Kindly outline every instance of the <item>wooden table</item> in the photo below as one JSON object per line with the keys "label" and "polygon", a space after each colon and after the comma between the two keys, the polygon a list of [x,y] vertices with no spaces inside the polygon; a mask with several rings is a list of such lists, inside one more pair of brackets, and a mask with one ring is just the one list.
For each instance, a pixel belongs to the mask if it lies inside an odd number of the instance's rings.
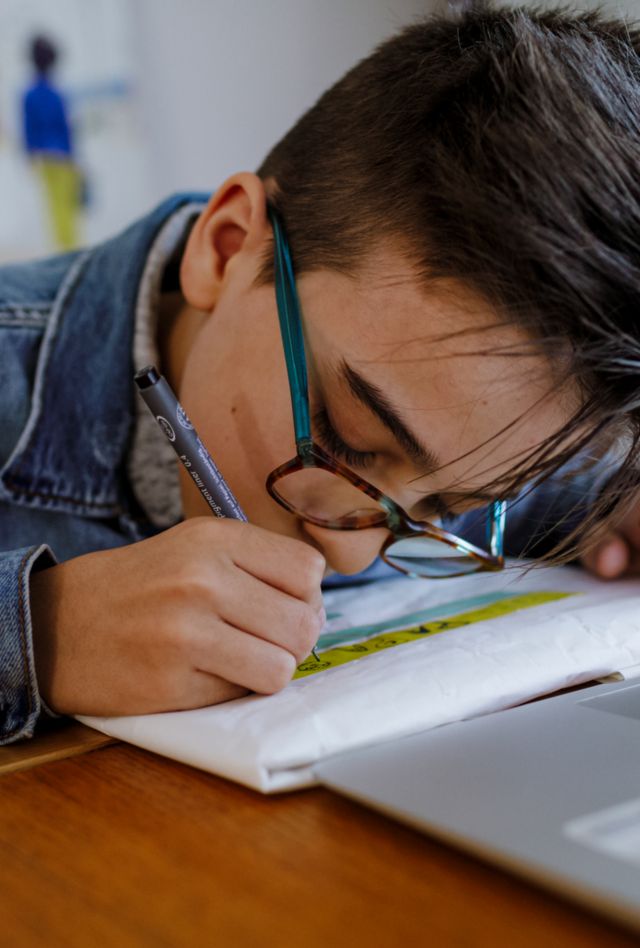
{"label": "wooden table", "polygon": [[302,948],[345,946],[399,946],[541,948],[620,948],[639,944],[639,939],[530,886],[322,789],[268,798],[231,783],[122,744],[0,776],[0,945],[4,948],[102,948],[208,946]]}

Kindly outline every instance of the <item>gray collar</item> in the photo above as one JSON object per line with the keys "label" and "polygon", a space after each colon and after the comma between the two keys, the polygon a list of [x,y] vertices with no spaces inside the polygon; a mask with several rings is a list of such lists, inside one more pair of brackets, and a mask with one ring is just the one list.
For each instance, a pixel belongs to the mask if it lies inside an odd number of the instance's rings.
{"label": "gray collar", "polygon": [[[182,516],[182,509],[177,460],[172,447],[143,401],[139,396],[135,401],[135,420],[130,450],[127,461],[127,470],[132,489],[145,514],[154,526],[164,529],[178,522]],[[166,266],[183,240],[190,221],[202,211],[204,204],[184,205],[168,219],[157,235],[148,256],[140,284],[136,306],[133,351],[134,368],[138,370],[150,364],[161,366],[160,354],[157,345],[158,311],[162,281]]]}

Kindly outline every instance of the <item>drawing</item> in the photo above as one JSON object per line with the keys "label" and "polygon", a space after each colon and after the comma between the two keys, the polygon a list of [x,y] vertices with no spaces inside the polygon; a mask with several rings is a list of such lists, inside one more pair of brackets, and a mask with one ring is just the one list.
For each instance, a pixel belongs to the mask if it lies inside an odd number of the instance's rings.
{"label": "drawing", "polygon": [[[422,640],[426,637],[505,615],[520,610],[534,607],[569,597],[577,594],[553,591],[541,591],[512,596],[501,595],[489,601],[484,597],[481,605],[479,599],[458,601],[454,606],[462,611],[450,615],[451,604],[445,604],[438,608],[426,610],[421,614],[412,616],[413,624],[398,630],[398,625],[407,621],[408,616],[386,621],[386,631],[382,630],[385,623],[332,632],[321,638],[318,646],[320,662],[311,656],[299,665],[293,677],[294,680],[305,678],[380,652],[387,649]],[[447,614],[445,618],[436,618],[433,614],[438,611]],[[434,617],[429,621],[423,621],[426,614]],[[471,601],[475,607],[465,609]],[[348,642],[349,638],[362,640]]]}

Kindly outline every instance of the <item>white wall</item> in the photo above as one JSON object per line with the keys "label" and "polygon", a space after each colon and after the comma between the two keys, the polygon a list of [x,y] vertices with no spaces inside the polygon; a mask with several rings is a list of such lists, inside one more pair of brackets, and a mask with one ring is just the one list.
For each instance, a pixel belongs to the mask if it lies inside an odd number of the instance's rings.
{"label": "white wall", "polygon": [[301,113],[354,62],[368,53],[374,45],[434,6],[435,0],[163,0],[133,0],[140,114],[153,156],[151,186],[158,197],[180,188],[212,189],[234,171],[255,169],[266,152]]}

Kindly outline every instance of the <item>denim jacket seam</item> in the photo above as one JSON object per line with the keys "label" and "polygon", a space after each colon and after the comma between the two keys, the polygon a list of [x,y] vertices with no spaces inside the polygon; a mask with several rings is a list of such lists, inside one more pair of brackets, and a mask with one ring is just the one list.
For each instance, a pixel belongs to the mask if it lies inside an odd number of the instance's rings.
{"label": "denim jacket seam", "polygon": [[[47,329],[42,344],[41,361],[34,389],[40,389],[40,394],[45,388],[46,379],[50,364],[51,349],[68,296],[79,280],[82,272],[90,256],[91,252],[87,251],[72,263],[70,268],[63,280],[53,304]],[[12,467],[12,458],[20,455],[28,444],[41,411],[41,401],[34,409],[10,457],[5,466],[5,470]],[[18,476],[21,472],[21,466],[19,463],[12,473]],[[13,483],[18,491],[25,493],[25,489]]]}
{"label": "denim jacket seam", "polygon": [[123,509],[120,505],[112,503],[101,503],[55,493],[47,493],[23,486],[17,481],[10,477],[5,477],[4,482],[8,487],[25,496],[31,496],[40,498],[46,500],[57,500],[72,504],[83,508],[90,507],[94,509],[109,510],[116,516],[122,513]]}
{"label": "denim jacket seam", "polygon": [[47,324],[51,308],[51,304],[48,303],[37,306],[29,306],[19,305],[15,306],[7,305],[0,305],[0,325],[6,328],[44,328]]}
{"label": "denim jacket seam", "polygon": [[30,302],[10,302],[5,300],[0,302],[0,314],[6,314],[19,316],[23,314],[29,315],[32,314],[40,314],[49,310],[51,306],[50,300],[45,300]]}

